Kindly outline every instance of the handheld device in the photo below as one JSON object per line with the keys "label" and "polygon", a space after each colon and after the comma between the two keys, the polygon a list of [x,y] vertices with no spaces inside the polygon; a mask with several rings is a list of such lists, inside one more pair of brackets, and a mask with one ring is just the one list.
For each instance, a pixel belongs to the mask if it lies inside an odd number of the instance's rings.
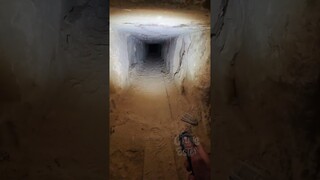
{"label": "handheld device", "polygon": [[[185,131],[183,131],[179,136],[179,140],[182,151],[186,155],[188,164],[192,175],[194,175],[194,173],[192,165],[191,157],[193,152],[194,152],[194,148],[195,144],[193,141],[193,137],[189,132]],[[191,147],[187,147],[187,144],[185,143],[191,143]]]}

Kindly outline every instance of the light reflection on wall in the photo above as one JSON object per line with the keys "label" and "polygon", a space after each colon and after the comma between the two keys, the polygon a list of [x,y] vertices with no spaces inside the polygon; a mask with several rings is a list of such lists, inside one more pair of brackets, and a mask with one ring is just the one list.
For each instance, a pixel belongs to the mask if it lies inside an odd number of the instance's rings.
{"label": "light reflection on wall", "polygon": [[[165,60],[172,61],[170,69],[172,69],[172,78],[176,80],[179,85],[184,77],[188,77],[190,81],[196,81],[202,70],[208,70],[207,66],[211,66],[208,62],[210,51],[210,28],[208,14],[201,12],[177,11],[158,9],[147,10],[145,9],[117,9],[111,8],[110,13],[110,80],[111,86],[120,89],[124,89],[128,84],[128,80],[130,63],[127,47],[128,36],[134,36],[146,43],[162,41],[175,42],[175,45],[168,43],[169,51],[167,52],[173,55],[165,57]],[[176,78],[174,73],[178,68],[182,69]]]}

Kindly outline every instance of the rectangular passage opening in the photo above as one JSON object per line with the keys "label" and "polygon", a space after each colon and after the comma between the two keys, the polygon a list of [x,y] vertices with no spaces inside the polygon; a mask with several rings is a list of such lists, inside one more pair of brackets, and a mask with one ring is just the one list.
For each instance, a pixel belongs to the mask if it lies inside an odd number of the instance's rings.
{"label": "rectangular passage opening", "polygon": [[158,43],[152,44],[154,43],[149,43],[151,44],[147,44],[147,55],[145,61],[145,63],[151,62],[155,62],[164,63],[164,61],[162,57],[161,51],[162,47],[162,44]]}

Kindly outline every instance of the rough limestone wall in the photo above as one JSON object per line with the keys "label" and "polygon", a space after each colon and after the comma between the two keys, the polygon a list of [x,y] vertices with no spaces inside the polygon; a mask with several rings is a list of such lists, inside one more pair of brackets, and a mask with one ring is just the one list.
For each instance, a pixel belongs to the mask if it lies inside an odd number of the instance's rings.
{"label": "rough limestone wall", "polygon": [[[181,91],[187,98],[192,104],[191,111],[194,115],[199,121],[198,128],[195,128],[195,133],[201,140],[204,145],[210,145],[210,132],[211,134],[210,121],[211,123],[210,114],[209,96],[210,88],[210,34],[209,30],[207,31],[202,31],[196,32],[189,34],[184,34],[182,43],[183,51],[179,51],[179,58],[182,58],[181,68],[175,71],[175,79],[178,85],[180,83]],[[206,151],[210,152],[210,148],[206,146]]]}
{"label": "rough limestone wall", "polygon": [[135,65],[137,63],[141,63],[144,59],[146,55],[147,51],[145,44],[140,40],[136,38],[128,33],[120,31],[115,27],[110,27],[110,68],[109,66],[110,73],[110,91],[112,94],[120,91],[125,89],[129,84],[129,71],[130,67]]}
{"label": "rough limestone wall", "polygon": [[213,36],[213,95],[213,148],[214,178],[219,179],[225,179],[235,174],[244,179],[248,179],[248,175],[274,179],[320,179],[319,172],[320,145],[319,124],[319,83],[320,61],[319,47],[320,17],[319,13],[320,5],[318,1],[278,1],[274,0],[268,1],[259,0],[239,1],[230,0],[228,1],[215,1],[214,21]]}
{"label": "rough limestone wall", "polygon": [[119,31],[118,30],[111,27],[110,28],[110,69],[109,67],[110,73],[110,92],[113,93],[118,92],[122,90],[128,85],[128,81],[129,69],[130,63],[128,53],[128,43],[131,41],[128,41],[129,34],[124,33]]}
{"label": "rough limestone wall", "polygon": [[200,31],[181,35],[171,40],[166,42],[163,50],[167,64],[170,68],[170,73],[173,78],[180,93],[184,95],[191,105],[190,109],[200,122],[199,128],[196,128],[196,133],[204,144],[210,144],[209,136],[210,134],[210,111],[209,102],[210,80],[210,31]]}
{"label": "rough limestone wall", "polygon": [[131,35],[128,39],[128,44],[127,42],[128,50],[128,55],[130,66],[134,65],[140,62],[140,63],[145,59],[146,55],[146,45],[140,40],[132,36]]}
{"label": "rough limestone wall", "polygon": [[0,17],[2,23],[0,31],[1,71],[0,81],[2,89],[0,93],[1,98],[0,102],[3,112],[0,113],[1,123],[10,119],[19,119],[20,111],[25,108],[35,108],[40,112],[45,108],[43,104],[48,94],[52,94],[57,87],[57,85],[63,75],[63,63],[58,61],[58,46],[60,23],[63,16],[62,8],[67,8],[68,4],[63,4],[59,1],[55,2],[43,1],[22,1],[15,0],[11,1],[0,1],[1,10]]}
{"label": "rough limestone wall", "polygon": [[[0,1],[0,19],[1,23],[0,34],[0,115],[0,159],[5,161],[6,157],[10,157],[12,166],[19,170],[20,166],[24,166],[20,161],[24,155],[22,150],[28,149],[29,136],[32,130],[32,126],[39,121],[46,112],[50,106],[49,102],[54,98],[54,95],[57,91],[64,75],[64,62],[60,60],[59,51],[59,34],[61,22],[65,14],[72,6],[77,1],[54,1],[46,0],[42,1],[20,0],[13,0],[9,1]],[[0,179],[7,179],[16,178],[25,172],[12,173],[10,168],[7,169],[0,166]],[[3,166],[10,164],[6,162]]]}
{"label": "rough limestone wall", "polygon": [[1,2],[1,17],[2,27],[0,31],[1,35],[1,63],[5,63],[1,67],[10,71],[16,79],[16,84],[20,89],[20,96],[27,101],[37,101],[34,99],[41,98],[38,93],[47,90],[47,83],[50,78],[57,78],[55,77],[49,77],[54,66],[61,66],[57,61],[58,44],[60,23],[63,15],[62,9],[66,9],[67,5],[63,4],[59,1],[55,2],[39,1],[40,2],[26,1],[21,2],[16,0],[8,2]]}
{"label": "rough limestone wall", "polygon": [[209,41],[210,31],[200,31],[198,32],[184,34],[165,43],[163,50],[163,54],[165,54],[166,63],[170,68],[170,73],[175,80],[181,92],[191,95],[193,90],[197,88],[209,90],[210,82],[210,39]]}
{"label": "rough limestone wall", "polygon": [[161,55],[165,62],[166,70],[167,72],[172,74],[173,72],[173,57],[175,53],[176,47],[177,38],[170,38],[164,42],[162,46]]}

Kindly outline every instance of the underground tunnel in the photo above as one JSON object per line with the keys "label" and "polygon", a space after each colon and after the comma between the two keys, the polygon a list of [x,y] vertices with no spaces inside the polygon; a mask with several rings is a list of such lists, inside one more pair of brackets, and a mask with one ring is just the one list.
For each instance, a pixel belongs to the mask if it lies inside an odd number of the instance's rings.
{"label": "underground tunnel", "polygon": [[[128,174],[134,178],[153,179],[179,179],[185,175],[183,164],[184,158],[177,151],[180,145],[174,144],[175,137],[188,125],[181,120],[183,115],[187,113],[199,122],[198,126],[191,129],[197,134],[206,150],[210,152],[210,125],[209,111],[210,107],[208,103],[210,83],[210,22],[208,10],[176,10],[168,9],[110,8],[110,82],[111,96],[110,123],[112,130],[110,137],[110,174],[111,179],[125,178]],[[121,163],[128,163],[129,172],[123,173],[120,166]],[[157,157],[153,154],[157,152]]]}

